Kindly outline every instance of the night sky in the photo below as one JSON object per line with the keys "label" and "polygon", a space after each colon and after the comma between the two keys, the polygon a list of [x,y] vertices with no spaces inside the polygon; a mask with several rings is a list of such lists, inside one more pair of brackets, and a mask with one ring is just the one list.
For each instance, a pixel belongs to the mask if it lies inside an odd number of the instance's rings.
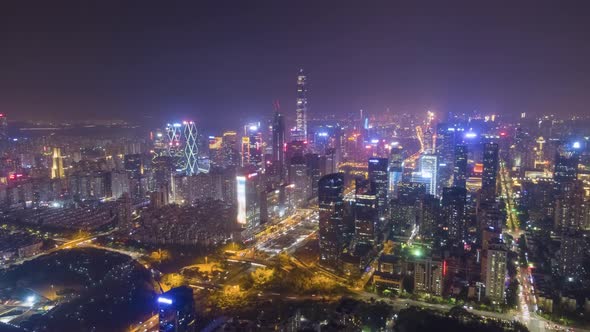
{"label": "night sky", "polygon": [[284,112],[293,117],[295,101],[295,81],[298,68],[304,67],[309,76],[310,114],[354,112],[361,108],[371,113],[389,108],[394,111],[422,112],[430,108],[438,112],[480,110],[485,112],[590,113],[590,5],[583,1],[465,1],[407,1],[403,3],[356,1],[275,1],[104,1],[5,1],[0,4],[0,110],[14,119],[99,119],[118,118],[135,120],[191,117],[209,129],[222,129],[272,112],[272,101],[279,98]]}

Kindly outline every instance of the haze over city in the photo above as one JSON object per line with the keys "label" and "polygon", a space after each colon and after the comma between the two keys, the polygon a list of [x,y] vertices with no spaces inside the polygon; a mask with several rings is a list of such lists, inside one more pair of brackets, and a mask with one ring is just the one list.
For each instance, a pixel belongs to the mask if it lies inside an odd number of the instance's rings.
{"label": "haze over city", "polygon": [[590,331],[590,81],[589,6],[583,2],[478,2],[456,1],[372,2],[332,1],[287,3],[264,1],[185,2],[175,1],[38,2],[0,4],[0,275],[0,332],[105,331],[155,332],[270,331],[513,332]]}

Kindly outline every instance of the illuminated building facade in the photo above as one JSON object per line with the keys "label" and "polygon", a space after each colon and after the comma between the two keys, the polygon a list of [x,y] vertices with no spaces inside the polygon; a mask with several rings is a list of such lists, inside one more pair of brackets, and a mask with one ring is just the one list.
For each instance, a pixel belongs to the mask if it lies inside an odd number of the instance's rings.
{"label": "illuminated building facade", "polygon": [[250,173],[245,175],[240,175],[236,177],[237,215],[237,220],[238,224],[245,228],[251,228],[260,224],[260,192],[259,187],[260,177],[258,173]]}
{"label": "illuminated building facade", "polygon": [[370,158],[368,161],[368,174],[369,180],[374,188],[376,193],[377,201],[377,207],[379,218],[385,218],[388,205],[388,188],[389,184],[388,175],[388,158]]}
{"label": "illuminated building facade", "polygon": [[195,314],[193,292],[191,288],[187,286],[181,286],[170,290],[159,295],[157,299],[159,322],[159,332],[191,332],[195,331]]}
{"label": "illuminated building facade", "polygon": [[453,170],[453,186],[457,187],[466,188],[466,183],[468,175],[467,172],[468,156],[467,149],[467,145],[461,144],[455,145],[454,154],[455,158]]}
{"label": "illuminated building facade", "polygon": [[484,143],[483,160],[482,186],[481,191],[481,203],[491,203],[495,202],[496,194],[496,186],[499,163],[499,148],[497,143]]}
{"label": "illuminated building facade", "polygon": [[465,235],[466,231],[465,226],[466,220],[465,216],[466,206],[466,198],[467,192],[465,188],[457,187],[449,187],[443,188],[442,201],[442,212],[448,233],[448,239],[452,245],[462,247],[462,243],[465,239]]}
{"label": "illuminated building facade", "polygon": [[389,174],[389,186],[388,191],[389,199],[397,198],[398,191],[399,185],[402,180],[402,177],[404,169],[404,160],[403,149],[401,145],[397,144],[391,147],[388,170]]}
{"label": "illuminated building facade", "polygon": [[420,171],[412,173],[412,182],[420,183],[424,185],[426,189],[426,192],[434,196],[437,196],[438,174],[438,156],[430,154],[420,156],[419,162],[419,167]]}
{"label": "illuminated building facade", "polygon": [[198,132],[196,125],[193,121],[184,121],[180,123],[167,124],[166,128],[166,133],[168,153],[167,153],[169,157],[173,158],[176,165],[176,171],[184,173],[186,175],[194,175],[200,172],[206,172],[209,170],[204,167],[200,167],[199,162]]}
{"label": "illuminated building facade", "polygon": [[223,138],[219,136],[209,136],[208,141],[209,155],[211,163],[216,166],[224,166],[223,149]]}
{"label": "illuminated building facade", "polygon": [[262,134],[259,123],[250,123],[244,127],[244,135],[242,138],[242,167],[253,166],[258,170],[262,170],[263,166],[263,145]]}
{"label": "illuminated building facade", "polygon": [[54,179],[61,179],[65,177],[65,174],[63,166],[63,158],[61,154],[61,149],[58,147],[54,147],[52,150],[52,159],[51,178]]}
{"label": "illuminated building facade", "polygon": [[497,244],[491,244],[487,250],[486,258],[485,260],[486,264],[485,275],[486,297],[491,300],[503,303],[505,296],[506,268],[507,270],[507,251],[504,244],[499,243]]}
{"label": "illuminated building facade", "polygon": [[379,230],[378,200],[376,187],[372,181],[361,179],[356,179],[355,184],[354,220],[355,228],[355,239],[358,243],[375,244]]}
{"label": "illuminated building facade", "polygon": [[296,122],[295,131],[292,132],[293,140],[303,141],[307,140],[307,102],[308,104],[307,95],[307,89],[306,85],[307,77],[304,73],[303,69],[300,69],[297,78],[297,87],[296,110]]}

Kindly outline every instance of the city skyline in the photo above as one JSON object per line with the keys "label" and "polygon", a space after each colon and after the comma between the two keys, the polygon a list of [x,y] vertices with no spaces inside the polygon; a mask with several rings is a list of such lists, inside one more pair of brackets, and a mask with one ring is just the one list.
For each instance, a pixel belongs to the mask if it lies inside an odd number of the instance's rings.
{"label": "city skyline", "polygon": [[1,4],[0,39],[4,34],[0,63],[0,331],[80,332],[317,331],[590,332],[590,113],[586,107],[590,101],[590,25],[585,4],[545,2],[484,3],[440,1],[371,3],[341,2],[254,3],[102,2],[83,4],[66,1],[60,4]]}
{"label": "city skyline", "polygon": [[[14,119],[101,119],[146,120],[169,121],[163,114],[190,119],[217,130],[230,122],[232,127],[263,115],[272,115],[274,100],[280,100],[289,123],[293,122],[296,96],[293,76],[303,67],[309,75],[309,117],[357,112],[360,108],[373,113],[386,111],[418,113],[431,109],[441,113],[478,111],[486,113],[508,114],[573,113],[587,112],[590,70],[587,60],[590,50],[583,42],[590,30],[578,6],[545,2],[521,3],[504,9],[458,2],[453,4],[359,6],[324,4],[255,7],[246,3],[225,8],[214,5],[160,6],[148,3],[142,6],[98,4],[84,9],[73,3],[65,7],[39,5],[30,9],[17,4],[5,4],[2,11],[10,14],[1,24],[2,31],[13,31],[4,38],[6,45],[0,60],[4,78],[0,96],[0,108]],[[301,13],[301,19],[290,16],[289,12]],[[209,118],[210,113],[222,116]]]}

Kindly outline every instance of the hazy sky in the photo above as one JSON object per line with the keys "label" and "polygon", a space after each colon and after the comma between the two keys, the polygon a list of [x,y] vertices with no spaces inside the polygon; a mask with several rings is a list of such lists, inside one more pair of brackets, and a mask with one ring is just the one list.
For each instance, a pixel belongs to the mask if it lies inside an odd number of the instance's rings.
{"label": "hazy sky", "polygon": [[440,111],[554,112],[573,113],[587,112],[590,99],[590,8],[587,1],[464,1],[289,1],[220,1],[4,1],[0,5],[0,110],[13,118],[107,118],[140,119],[149,115],[160,119],[192,117],[206,127],[219,128],[272,112],[272,100],[279,99],[285,113],[292,118],[295,106],[295,81],[298,68],[303,67],[308,72],[310,114],[352,112],[362,108],[370,112],[385,109],[416,112],[430,108]]}

